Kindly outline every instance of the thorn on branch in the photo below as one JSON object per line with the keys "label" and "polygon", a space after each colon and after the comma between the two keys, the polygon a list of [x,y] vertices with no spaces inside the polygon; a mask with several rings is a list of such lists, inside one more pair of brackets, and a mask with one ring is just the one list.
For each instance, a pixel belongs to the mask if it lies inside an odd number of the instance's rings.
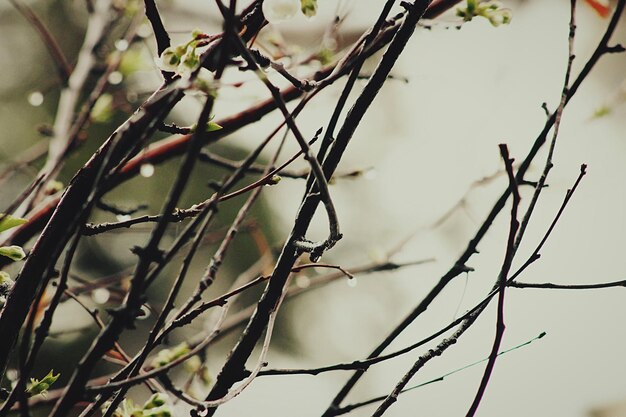
{"label": "thorn on branch", "polygon": [[621,53],[626,51],[626,49],[623,45],[619,44],[615,44],[617,45],[610,46],[606,46],[605,51],[607,53],[611,53],[609,54],[616,53]]}
{"label": "thorn on branch", "polygon": [[536,181],[531,181],[523,179],[518,181],[518,185],[521,186],[532,186],[530,187],[535,188],[538,186],[538,182]]}
{"label": "thorn on branch", "polygon": [[400,264],[393,262],[388,262],[378,266],[373,269],[374,272],[385,271],[389,271],[398,269],[402,266]]}
{"label": "thorn on branch", "polygon": [[474,272],[475,270],[474,268],[466,265],[457,263],[454,267],[457,271],[461,273],[465,273]]}
{"label": "thorn on branch", "polygon": [[[254,49],[250,48],[249,50],[258,65],[264,69],[268,68],[271,65],[272,61],[266,56],[261,53],[258,49]],[[246,69],[253,70],[256,68],[253,65],[249,64]]]}
{"label": "thorn on branch", "polygon": [[407,1],[403,1],[400,3],[400,7],[404,8],[407,12],[410,11],[410,10],[414,5],[410,3]]}
{"label": "thorn on branch", "polygon": [[147,260],[152,262],[161,263],[164,259],[164,250],[157,249],[150,251],[146,250],[146,248],[138,246],[133,246],[130,250],[131,252],[139,257]]}

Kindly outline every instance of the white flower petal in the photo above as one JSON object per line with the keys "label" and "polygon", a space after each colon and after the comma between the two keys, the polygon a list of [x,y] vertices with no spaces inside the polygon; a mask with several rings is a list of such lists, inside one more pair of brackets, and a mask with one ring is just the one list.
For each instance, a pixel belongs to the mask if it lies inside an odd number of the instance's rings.
{"label": "white flower petal", "polygon": [[262,10],[267,21],[273,24],[282,22],[291,19],[299,13],[301,4],[300,5],[300,0],[265,0],[263,3]]}

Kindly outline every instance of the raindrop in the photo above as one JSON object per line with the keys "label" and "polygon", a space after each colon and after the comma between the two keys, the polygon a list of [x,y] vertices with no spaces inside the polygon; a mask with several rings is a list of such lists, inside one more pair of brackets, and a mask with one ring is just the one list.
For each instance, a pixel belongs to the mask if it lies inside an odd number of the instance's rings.
{"label": "raindrop", "polygon": [[42,93],[38,91],[34,91],[29,94],[28,99],[29,104],[35,107],[41,106],[42,105],[44,101],[44,97]]}
{"label": "raindrop", "polygon": [[93,290],[91,294],[92,299],[96,304],[100,304],[100,305],[104,304],[110,299],[110,295],[111,295],[109,290],[105,288],[98,288],[94,290]]}
{"label": "raindrop", "polygon": [[357,279],[354,277],[347,279],[347,284],[348,286],[353,288],[357,286]]}
{"label": "raindrop", "polygon": [[145,178],[149,178],[153,176],[155,169],[154,165],[147,163],[146,164],[142,164],[140,168],[140,175]]}
{"label": "raindrop", "polygon": [[110,85],[117,85],[121,83],[123,81],[123,77],[122,73],[118,71],[115,71],[110,73],[107,79]]}
{"label": "raindrop", "polygon": [[115,41],[115,48],[119,51],[123,52],[127,50],[129,46],[129,42],[127,40],[123,39],[119,39]]}

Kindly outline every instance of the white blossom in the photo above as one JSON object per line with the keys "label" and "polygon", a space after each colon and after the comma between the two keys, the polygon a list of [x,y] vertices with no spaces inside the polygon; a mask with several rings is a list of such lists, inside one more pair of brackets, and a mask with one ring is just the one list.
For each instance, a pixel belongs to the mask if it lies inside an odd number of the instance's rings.
{"label": "white blossom", "polygon": [[300,12],[301,6],[300,0],[264,0],[262,7],[263,13],[267,21],[273,24],[282,22],[290,19],[296,16]]}
{"label": "white blossom", "polygon": [[171,72],[175,72],[178,67],[180,63],[180,56],[177,52],[175,47],[167,47],[162,53],[159,58],[157,58],[156,62],[158,66],[161,70]]}

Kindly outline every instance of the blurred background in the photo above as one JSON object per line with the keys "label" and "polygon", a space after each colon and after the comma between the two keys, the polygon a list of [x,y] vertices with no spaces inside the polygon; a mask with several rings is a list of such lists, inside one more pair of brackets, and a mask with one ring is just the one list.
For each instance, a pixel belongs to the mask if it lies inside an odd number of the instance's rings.
{"label": "blurred background", "polygon": [[[360,171],[363,175],[337,180],[331,188],[345,237],[323,260],[348,268],[382,260],[402,242],[393,262],[429,261],[399,270],[357,276],[356,282],[343,279],[289,301],[281,312],[269,359],[270,367],[315,367],[364,358],[427,293],[467,245],[507,183],[497,145],[507,143],[512,157],[521,162],[546,121],[543,103],[552,111],[558,106],[567,58],[569,1],[504,1],[514,15],[511,24],[495,28],[482,18],[461,26],[453,11],[418,30],[352,141],[338,172]],[[482,417],[540,415],[626,417],[626,362],[624,358],[626,305],[622,288],[584,291],[508,289],[504,349],[524,343],[547,331],[547,337],[499,358],[479,412]],[[588,173],[542,252],[542,258],[519,278],[523,282],[596,283],[623,279],[626,196],[623,183],[626,178],[626,54],[604,56],[565,111],[551,173],[513,268],[522,264],[541,239],[585,162]],[[31,25],[7,2],[0,4],[0,50],[4,71],[0,81],[0,155],[3,201],[11,201],[31,180],[44,160],[32,157],[46,142],[45,130],[53,123],[60,91],[53,64]],[[508,228],[508,210],[504,210],[468,264],[476,271],[456,278],[427,312],[394,342],[389,351],[405,347],[434,332],[475,305],[491,289],[502,262]],[[350,374],[340,371],[316,376],[260,377],[237,399],[219,408],[219,416],[319,416]],[[138,28],[142,40],[131,45],[119,81],[110,88],[111,103],[101,103],[104,114],[89,127],[88,139],[68,162],[59,179],[65,184],[97,147],[160,82],[149,25]],[[276,186],[266,188],[250,222],[231,251],[213,294],[219,294],[259,258],[259,252],[276,252],[291,228],[305,183],[285,178]],[[381,2],[373,0],[319,0],[320,14],[310,21],[304,17],[265,29],[263,42],[282,38],[294,56],[306,56],[325,46],[324,34],[336,12],[347,16],[340,41],[350,42],[374,21]],[[478,365],[403,395],[386,415],[463,416],[475,394],[485,365]],[[128,271],[135,258],[128,249],[145,241],[149,228],[138,227],[83,240],[74,275],[87,281]],[[44,373],[51,364],[66,377],[97,331],[88,315],[73,302],[65,302],[39,369]],[[423,369],[410,385],[420,384],[488,356],[495,327],[495,301],[460,342]],[[85,32],[86,14],[82,1],[29,1],[30,5],[57,39],[69,61],[74,62]],[[173,44],[187,41],[193,28],[215,34],[222,24],[211,1],[159,1]],[[133,179],[106,196],[105,201],[127,207],[148,204],[140,213],[155,213],[178,165],[175,160]],[[371,368],[347,400],[352,403],[388,393],[425,348]],[[600,39],[608,21],[582,0],[578,5],[574,71],[577,75]],[[243,76],[228,72],[215,111],[216,121],[270,95],[250,77],[241,87],[227,85]],[[281,117],[274,113],[253,126],[235,133],[211,148],[212,152],[238,160],[276,126]],[[342,85],[337,85],[314,99],[297,121],[308,137],[327,122]],[[221,209],[219,222],[200,253],[191,277],[199,276],[243,199],[238,199]],[[210,196],[209,180],[219,180],[225,171],[200,164],[181,204],[186,207]],[[202,101],[189,96],[174,111],[171,120],[183,126],[194,123]],[[210,370],[216,374],[237,337],[236,331],[224,338],[209,353]],[[327,226],[321,214],[311,229],[311,237],[323,237]],[[538,179],[546,159],[543,151],[526,178]],[[176,270],[166,271],[153,297],[158,300]],[[115,303],[115,290],[102,299],[87,297],[89,304]],[[626,43],[626,26],[623,21],[612,39]],[[93,221],[114,221],[112,214],[95,211]],[[128,336],[122,343],[131,352],[142,343]],[[374,405],[354,412],[355,417],[371,415]],[[284,155],[291,155],[298,147],[288,139]],[[135,335],[142,335],[153,318],[149,315]],[[255,294],[240,299],[241,307],[253,302]],[[302,69],[302,77],[316,69],[313,62]],[[306,287],[308,278],[304,273],[294,284]],[[377,60],[371,59],[363,71],[371,73]],[[522,200],[527,203],[533,190],[525,189]],[[170,343],[191,337],[181,332]],[[106,365],[100,372],[112,372],[116,366]]]}

